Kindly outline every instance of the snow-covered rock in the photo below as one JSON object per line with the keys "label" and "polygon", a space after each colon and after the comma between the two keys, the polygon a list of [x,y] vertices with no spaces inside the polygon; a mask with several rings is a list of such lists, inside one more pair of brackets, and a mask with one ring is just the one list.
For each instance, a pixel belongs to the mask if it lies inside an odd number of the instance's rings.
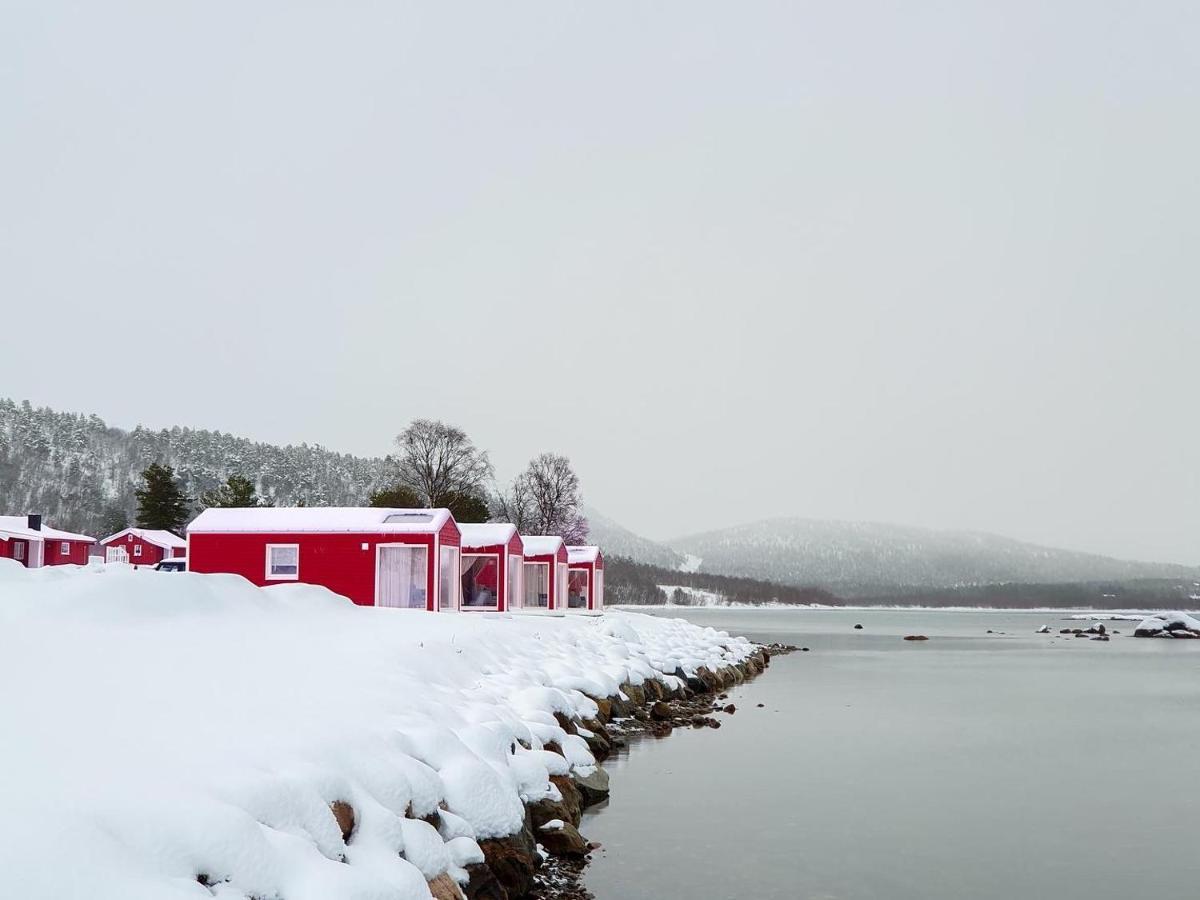
{"label": "snow-covered rock", "polygon": [[1137,627],[1134,632],[1134,637],[1200,637],[1200,621],[1185,613],[1176,611],[1157,613],[1144,619]]}
{"label": "snow-covered rock", "polygon": [[0,808],[0,861],[5,895],[30,900],[164,900],[207,896],[424,900],[445,873],[462,882],[496,839],[521,831],[527,803],[562,797],[550,777],[597,781],[595,762],[583,737],[563,730],[555,712],[575,723],[598,714],[591,688],[616,696],[621,684],[679,684],[674,671],[720,670],[752,655],[748,641],[679,621],[618,612],[599,617],[474,616],[358,607],[320,587],[292,584],[260,589],[235,576],[139,572],[120,567],[59,567],[32,571],[0,559],[0,708],[5,712],[0,752],[4,802]]}

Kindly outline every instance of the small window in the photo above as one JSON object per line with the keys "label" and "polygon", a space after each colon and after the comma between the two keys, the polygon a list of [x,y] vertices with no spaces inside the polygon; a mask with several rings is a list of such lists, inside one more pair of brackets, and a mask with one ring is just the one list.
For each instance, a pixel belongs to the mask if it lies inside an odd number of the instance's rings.
{"label": "small window", "polygon": [[292,544],[290,545],[267,545],[266,552],[266,571],[265,576],[267,580],[298,580],[299,545]]}
{"label": "small window", "polygon": [[60,542],[60,554],[65,555],[70,555],[70,543],[66,541]]}
{"label": "small window", "polygon": [[13,559],[19,561],[24,561],[26,556],[26,545],[22,542],[14,542],[12,549]]}
{"label": "small window", "polygon": [[134,545],[134,551],[133,555],[136,557],[142,556],[142,552],[143,548],[141,544]]}

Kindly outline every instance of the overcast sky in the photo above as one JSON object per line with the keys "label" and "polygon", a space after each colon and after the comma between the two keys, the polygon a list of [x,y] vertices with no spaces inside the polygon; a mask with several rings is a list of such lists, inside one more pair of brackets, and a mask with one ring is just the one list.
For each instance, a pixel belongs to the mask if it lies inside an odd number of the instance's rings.
{"label": "overcast sky", "polygon": [[75,3],[5,0],[0,42],[0,395],[98,415],[121,427],[181,424],[378,456],[411,417],[438,417],[465,427],[508,478],[534,453],[556,449],[577,463],[589,502],[635,530],[661,538],[782,514],[989,530],[1029,540],[1132,557],[1200,564],[1200,6],[1193,2],[701,3]]}

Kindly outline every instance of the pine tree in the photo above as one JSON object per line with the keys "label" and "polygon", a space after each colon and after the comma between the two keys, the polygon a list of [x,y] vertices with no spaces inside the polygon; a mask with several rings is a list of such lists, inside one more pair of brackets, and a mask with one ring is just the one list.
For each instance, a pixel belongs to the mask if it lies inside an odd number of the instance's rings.
{"label": "pine tree", "polygon": [[475,493],[452,493],[446,497],[445,505],[450,511],[458,523],[485,523],[491,519],[491,511],[486,500]]}
{"label": "pine tree", "polygon": [[224,484],[201,494],[199,501],[202,508],[242,508],[267,506],[271,504],[259,498],[254,483],[245,477],[238,475],[230,475]]}
{"label": "pine tree", "polygon": [[184,495],[171,467],[153,463],[143,473],[143,487],[135,492],[138,503],[136,523],[139,528],[158,529],[179,533],[191,517],[190,499]]}
{"label": "pine tree", "polygon": [[370,507],[403,509],[424,508],[424,502],[417,492],[402,484],[398,484],[390,488],[386,488],[375,492],[370,495],[368,502]]}

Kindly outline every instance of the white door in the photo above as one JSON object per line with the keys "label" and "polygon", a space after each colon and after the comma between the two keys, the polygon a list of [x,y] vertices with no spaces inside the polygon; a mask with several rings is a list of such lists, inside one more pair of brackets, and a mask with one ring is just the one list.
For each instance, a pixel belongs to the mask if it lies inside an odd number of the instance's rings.
{"label": "white door", "polygon": [[121,546],[108,546],[106,549],[106,562],[116,562],[127,563],[129,560],[128,553],[125,547]]}
{"label": "white door", "polygon": [[376,591],[377,605],[397,608],[426,609],[427,585],[427,556],[425,547],[411,546],[379,546],[378,551],[378,562]]}

